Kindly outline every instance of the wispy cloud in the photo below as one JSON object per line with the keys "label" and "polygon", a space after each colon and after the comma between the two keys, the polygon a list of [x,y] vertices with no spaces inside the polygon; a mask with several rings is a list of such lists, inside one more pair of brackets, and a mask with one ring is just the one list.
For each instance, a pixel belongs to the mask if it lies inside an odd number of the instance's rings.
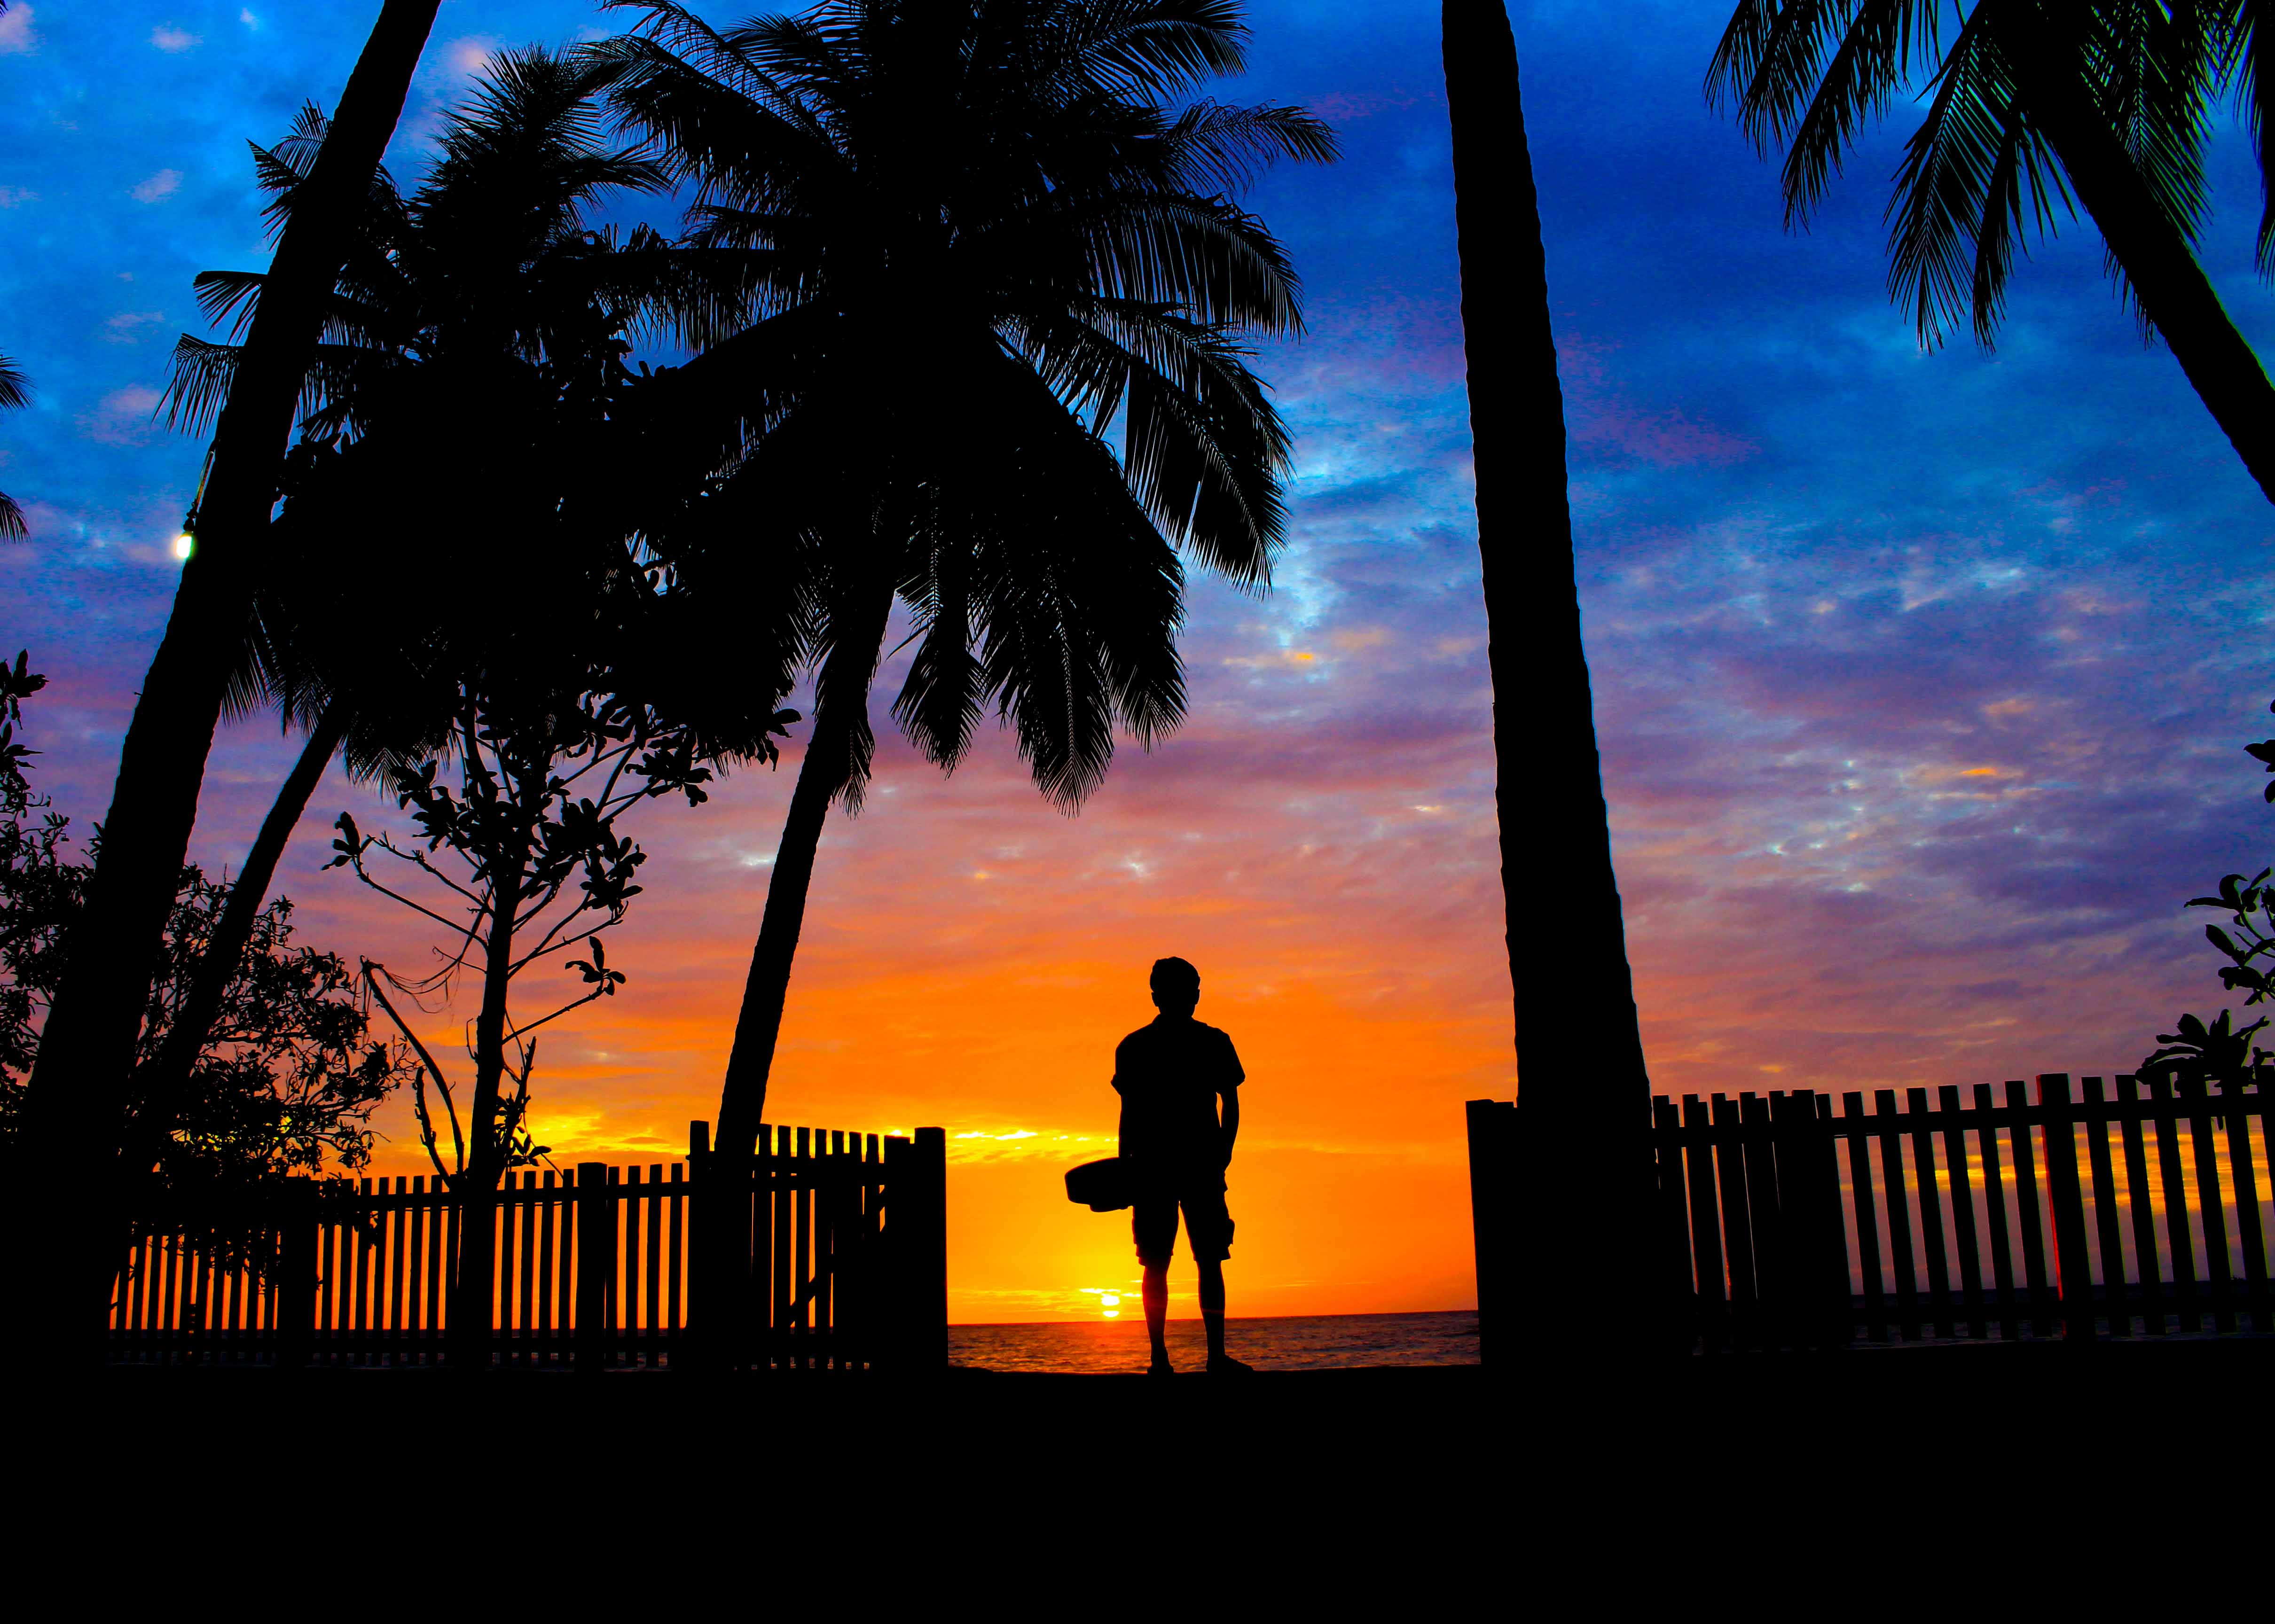
{"label": "wispy cloud", "polygon": [[201,44],[203,38],[168,22],[155,28],[149,37],[151,44],[162,53],[176,54],[185,52]]}
{"label": "wispy cloud", "polygon": [[139,201],[147,204],[155,203],[173,195],[179,189],[183,178],[180,170],[163,168],[129,189],[129,194]]}
{"label": "wispy cloud", "polygon": [[30,54],[39,48],[40,37],[34,26],[34,9],[25,4],[17,4],[0,16],[0,54]]}
{"label": "wispy cloud", "polygon": [[157,391],[142,386],[126,386],[106,394],[91,412],[82,413],[77,419],[81,434],[87,439],[104,445],[127,447],[147,444],[157,431],[152,415],[162,398]]}

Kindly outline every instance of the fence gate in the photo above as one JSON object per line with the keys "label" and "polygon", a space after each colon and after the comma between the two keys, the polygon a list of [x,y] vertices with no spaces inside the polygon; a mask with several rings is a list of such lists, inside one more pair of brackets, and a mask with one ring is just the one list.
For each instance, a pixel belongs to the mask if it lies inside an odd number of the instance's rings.
{"label": "fence gate", "polygon": [[[731,1170],[707,1151],[707,1124],[694,1123],[687,1162],[616,1167],[598,1163],[509,1177],[488,1205],[495,1243],[488,1337],[492,1364],[587,1371],[712,1365],[793,1369],[940,1368],[946,1363],[944,1132],[919,1128],[912,1139],[811,1129],[761,1128],[757,1154]],[[471,1204],[424,1177],[364,1180],[351,1201],[316,1208],[310,1184],[269,1232],[270,1268],[226,1265],[175,1235],[146,1235],[131,1250],[110,1307],[109,1340],[114,1363],[426,1365],[443,1361],[463,1225]]]}

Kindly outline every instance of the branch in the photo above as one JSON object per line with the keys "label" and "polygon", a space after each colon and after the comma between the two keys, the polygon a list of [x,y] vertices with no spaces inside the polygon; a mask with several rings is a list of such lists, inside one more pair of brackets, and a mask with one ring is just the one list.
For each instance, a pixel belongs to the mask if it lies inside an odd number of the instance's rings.
{"label": "branch", "polygon": [[[435,921],[453,933],[478,936],[479,923],[470,926],[450,919],[372,878],[359,859],[354,865],[359,879],[372,888]],[[389,847],[385,847],[398,857],[415,862],[432,874],[436,872],[415,854],[406,854]],[[472,897],[474,906],[486,911],[488,905],[482,898]],[[452,883],[435,873],[446,884]]]}
{"label": "branch", "polygon": [[460,1167],[465,1167],[465,1142],[447,1081],[441,1069],[419,1037],[407,1024],[379,986],[374,962],[365,958],[361,963],[364,977],[368,989],[433,1075],[444,1100],[453,1129],[454,1151]]}
{"label": "branch", "polygon": [[581,998],[563,1006],[544,1017],[525,1026],[516,1027],[505,1036],[510,1039],[517,1039],[525,1033],[530,1032],[585,1004],[607,994],[611,986],[604,981],[599,987]]}
{"label": "branch", "polygon": [[414,1108],[420,1129],[420,1138],[440,1182],[447,1187],[455,1187],[455,1177],[441,1162],[435,1136],[423,1087],[427,1069],[422,1065],[414,1069]]}
{"label": "branch", "polygon": [[[524,966],[539,958],[576,944],[558,939],[561,933],[571,925],[586,911],[604,911],[600,906],[581,901],[577,908],[555,923],[540,940],[538,946],[513,963],[508,974],[517,974]],[[588,939],[621,922],[613,917],[590,931],[581,932],[580,935]]]}

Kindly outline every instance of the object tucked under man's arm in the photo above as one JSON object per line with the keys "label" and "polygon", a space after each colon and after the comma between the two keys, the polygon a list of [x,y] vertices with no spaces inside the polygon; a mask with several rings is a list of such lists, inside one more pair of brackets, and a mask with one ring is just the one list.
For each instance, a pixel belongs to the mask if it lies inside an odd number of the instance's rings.
{"label": "object tucked under man's arm", "polygon": [[1222,1161],[1228,1167],[1237,1135],[1240,1119],[1238,1084],[1227,1084],[1221,1091],[1222,1107],[1221,1112]]}

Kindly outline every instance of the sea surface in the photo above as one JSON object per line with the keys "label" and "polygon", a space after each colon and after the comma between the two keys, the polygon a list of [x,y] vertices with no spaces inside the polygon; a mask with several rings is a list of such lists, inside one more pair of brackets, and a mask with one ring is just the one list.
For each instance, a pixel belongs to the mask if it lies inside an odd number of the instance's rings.
{"label": "sea surface", "polygon": [[[1234,1318],[1227,1323],[1227,1352],[1264,1371],[1327,1370],[1391,1365],[1415,1366],[1474,1364],[1480,1361],[1477,1313],[1474,1310],[1445,1312]],[[1009,1372],[1119,1373],[1144,1371],[1149,1360],[1143,1317],[1134,1316],[1115,1321],[956,1326],[949,1328],[950,1361],[954,1365]],[[1167,1328],[1170,1358],[1178,1370],[1198,1371],[1206,1361],[1203,1327],[1199,1319],[1172,1319]]]}

